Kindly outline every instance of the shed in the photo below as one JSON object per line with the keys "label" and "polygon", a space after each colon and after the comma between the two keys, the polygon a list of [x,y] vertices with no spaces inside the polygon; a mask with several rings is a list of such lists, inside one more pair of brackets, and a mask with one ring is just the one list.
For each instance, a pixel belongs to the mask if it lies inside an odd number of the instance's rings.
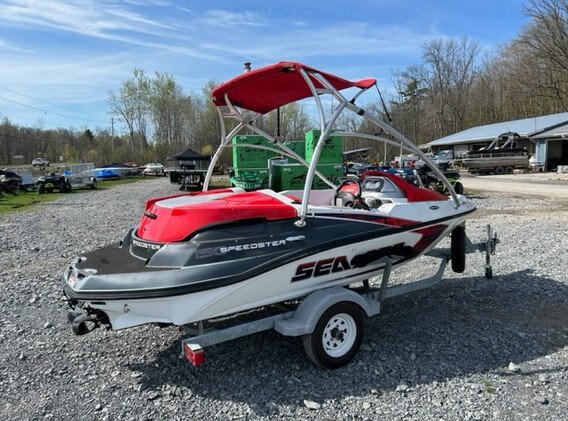
{"label": "shed", "polygon": [[166,158],[166,167],[173,169],[181,169],[202,171],[206,171],[208,167],[212,157],[202,155],[189,148],[186,150]]}
{"label": "shed", "polygon": [[212,157],[202,155],[189,148],[184,151],[166,158],[166,167],[165,171],[169,176],[170,182],[180,184],[182,190],[199,190],[203,185],[204,179]]}
{"label": "shed", "polygon": [[532,139],[536,142],[535,161],[543,165],[546,170],[553,170],[562,165],[568,165],[568,121],[567,123],[554,127],[532,136]]}

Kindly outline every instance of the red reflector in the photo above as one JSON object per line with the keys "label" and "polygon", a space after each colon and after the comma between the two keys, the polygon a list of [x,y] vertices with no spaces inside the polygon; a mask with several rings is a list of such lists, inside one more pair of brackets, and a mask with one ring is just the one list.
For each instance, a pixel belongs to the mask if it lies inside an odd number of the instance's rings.
{"label": "red reflector", "polygon": [[197,345],[192,344],[192,345],[185,343],[184,346],[184,355],[186,359],[194,365],[197,366],[205,362],[204,350]]}

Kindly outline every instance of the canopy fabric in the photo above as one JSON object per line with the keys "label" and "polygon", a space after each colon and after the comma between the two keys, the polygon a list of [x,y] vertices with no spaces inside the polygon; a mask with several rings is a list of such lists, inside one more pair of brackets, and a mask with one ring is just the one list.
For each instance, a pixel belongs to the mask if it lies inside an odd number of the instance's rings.
{"label": "canopy fabric", "polygon": [[195,160],[210,160],[210,156],[204,156],[188,148],[184,151],[171,156],[167,156],[166,160],[182,160],[186,159]]}
{"label": "canopy fabric", "polygon": [[[353,82],[296,62],[280,62],[278,63],[262,67],[240,75],[220,85],[212,91],[212,98],[215,105],[220,106],[228,105],[225,99],[226,94],[233,105],[263,114],[290,103],[312,96],[312,92],[299,71],[301,69],[318,72],[337,90],[341,90],[353,87],[364,89],[371,87],[376,83],[376,79],[365,79]],[[323,88],[322,84],[313,79],[316,88]]]}

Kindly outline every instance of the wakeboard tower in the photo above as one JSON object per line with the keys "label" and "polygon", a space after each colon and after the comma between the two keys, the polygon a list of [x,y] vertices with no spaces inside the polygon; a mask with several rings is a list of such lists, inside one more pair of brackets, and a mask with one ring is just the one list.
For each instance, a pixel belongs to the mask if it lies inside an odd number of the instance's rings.
{"label": "wakeboard tower", "polygon": [[[125,236],[123,241],[77,256],[62,273],[64,291],[70,305],[69,319],[76,334],[87,333],[100,326],[121,329],[151,323],[184,327],[198,339],[184,342],[184,354],[195,363],[201,362],[202,346],[272,327],[285,335],[303,336],[309,357],[320,366],[333,367],[347,363],[358,349],[362,332],[361,316],[378,314],[382,299],[388,296],[386,286],[391,269],[408,264],[432,250],[444,238],[452,233],[452,255],[444,254],[436,279],[440,280],[446,263],[451,260],[454,271],[463,272],[465,264],[465,244],[464,221],[477,208],[465,196],[457,194],[437,165],[430,165],[446,186],[449,196],[415,186],[394,175],[380,172],[364,180],[348,179],[337,186],[317,170],[318,159],[331,132],[336,136],[363,138],[407,149],[428,163],[428,157],[408,139],[389,125],[356,104],[358,97],[377,85],[375,78],[350,81],[296,62],[281,62],[242,74],[216,87],[211,94],[220,116],[222,137],[205,177],[203,191],[156,198],[147,201],[140,223]],[[300,162],[307,167],[303,190],[291,191],[258,190],[249,192],[239,188],[209,189],[213,170],[225,148],[247,146],[230,141],[241,132],[258,134],[271,141],[272,146],[259,146]],[[285,145],[281,138],[267,133],[254,124],[257,119],[282,106],[311,97],[318,113],[320,134],[310,162]],[[283,305],[290,310],[244,329],[240,327],[226,336],[205,337],[204,325],[217,318],[249,310]],[[336,129],[338,117],[350,114],[373,124],[382,135],[345,131]],[[382,294],[372,294],[368,279],[383,274]],[[316,176],[330,187],[321,191],[311,189]],[[333,112],[328,116],[324,110],[324,97],[332,98]],[[495,240],[481,247],[488,253],[493,250]],[[362,285],[367,296],[352,291],[356,285]],[[237,124],[227,132],[225,120],[233,120]],[[344,91],[356,91],[350,99],[343,95]]]}

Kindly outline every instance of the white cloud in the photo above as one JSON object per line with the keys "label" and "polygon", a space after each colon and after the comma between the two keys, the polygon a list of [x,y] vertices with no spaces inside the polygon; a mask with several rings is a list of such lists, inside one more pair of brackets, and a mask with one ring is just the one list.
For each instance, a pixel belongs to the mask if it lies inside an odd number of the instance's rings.
{"label": "white cloud", "polygon": [[368,24],[351,23],[346,25],[328,26],[321,28],[298,28],[279,33],[266,34],[263,38],[262,43],[254,42],[252,35],[250,39],[240,38],[231,42],[215,43],[208,43],[206,48],[232,55],[236,51],[245,56],[257,58],[263,60],[288,59],[292,56],[306,58],[331,55],[340,57],[344,55],[348,57],[373,54],[398,56],[418,53],[424,41],[431,38],[431,34],[421,34],[413,33],[403,28],[395,26],[388,27],[384,26],[377,30]]}
{"label": "white cloud", "polygon": [[[338,1],[331,6],[315,0],[282,4],[255,1],[255,8],[250,10],[235,2],[226,2],[223,8],[208,9],[208,2],[183,2],[171,0],[0,0],[0,85],[61,104],[82,103],[103,109],[110,89],[116,89],[131,76],[134,68],[142,68],[149,74],[158,71],[171,73],[187,92],[200,92],[207,81],[214,79],[221,82],[240,73],[243,61],[252,61],[254,68],[282,60],[296,60],[349,79],[381,76],[387,84],[393,69],[419,62],[424,41],[445,36],[439,28],[449,31],[446,20],[424,19],[424,11],[396,16],[409,8],[393,0],[378,0],[365,7],[366,15],[350,11],[357,6]],[[387,17],[377,2],[393,2],[396,10]],[[321,8],[335,7],[333,14]],[[430,10],[430,16],[438,16]]]}
{"label": "white cloud", "polygon": [[208,10],[203,16],[198,19],[200,23],[211,26],[222,26],[255,27],[266,26],[267,24],[259,14],[250,11],[238,12],[233,12],[225,10]]}
{"label": "white cloud", "polygon": [[6,24],[53,28],[63,31],[77,33],[86,36],[126,41],[130,38],[115,33],[121,31],[158,36],[162,34],[164,28],[173,29],[168,25],[158,20],[154,20],[123,8],[121,3],[108,1],[103,3],[92,0],[78,0],[67,2],[56,0],[9,0],[7,5],[3,8],[0,20]]}
{"label": "white cloud", "polygon": [[32,51],[22,48],[21,48],[11,43],[4,40],[0,39],[0,50],[11,50],[13,51],[27,53],[25,52],[30,52]]}

